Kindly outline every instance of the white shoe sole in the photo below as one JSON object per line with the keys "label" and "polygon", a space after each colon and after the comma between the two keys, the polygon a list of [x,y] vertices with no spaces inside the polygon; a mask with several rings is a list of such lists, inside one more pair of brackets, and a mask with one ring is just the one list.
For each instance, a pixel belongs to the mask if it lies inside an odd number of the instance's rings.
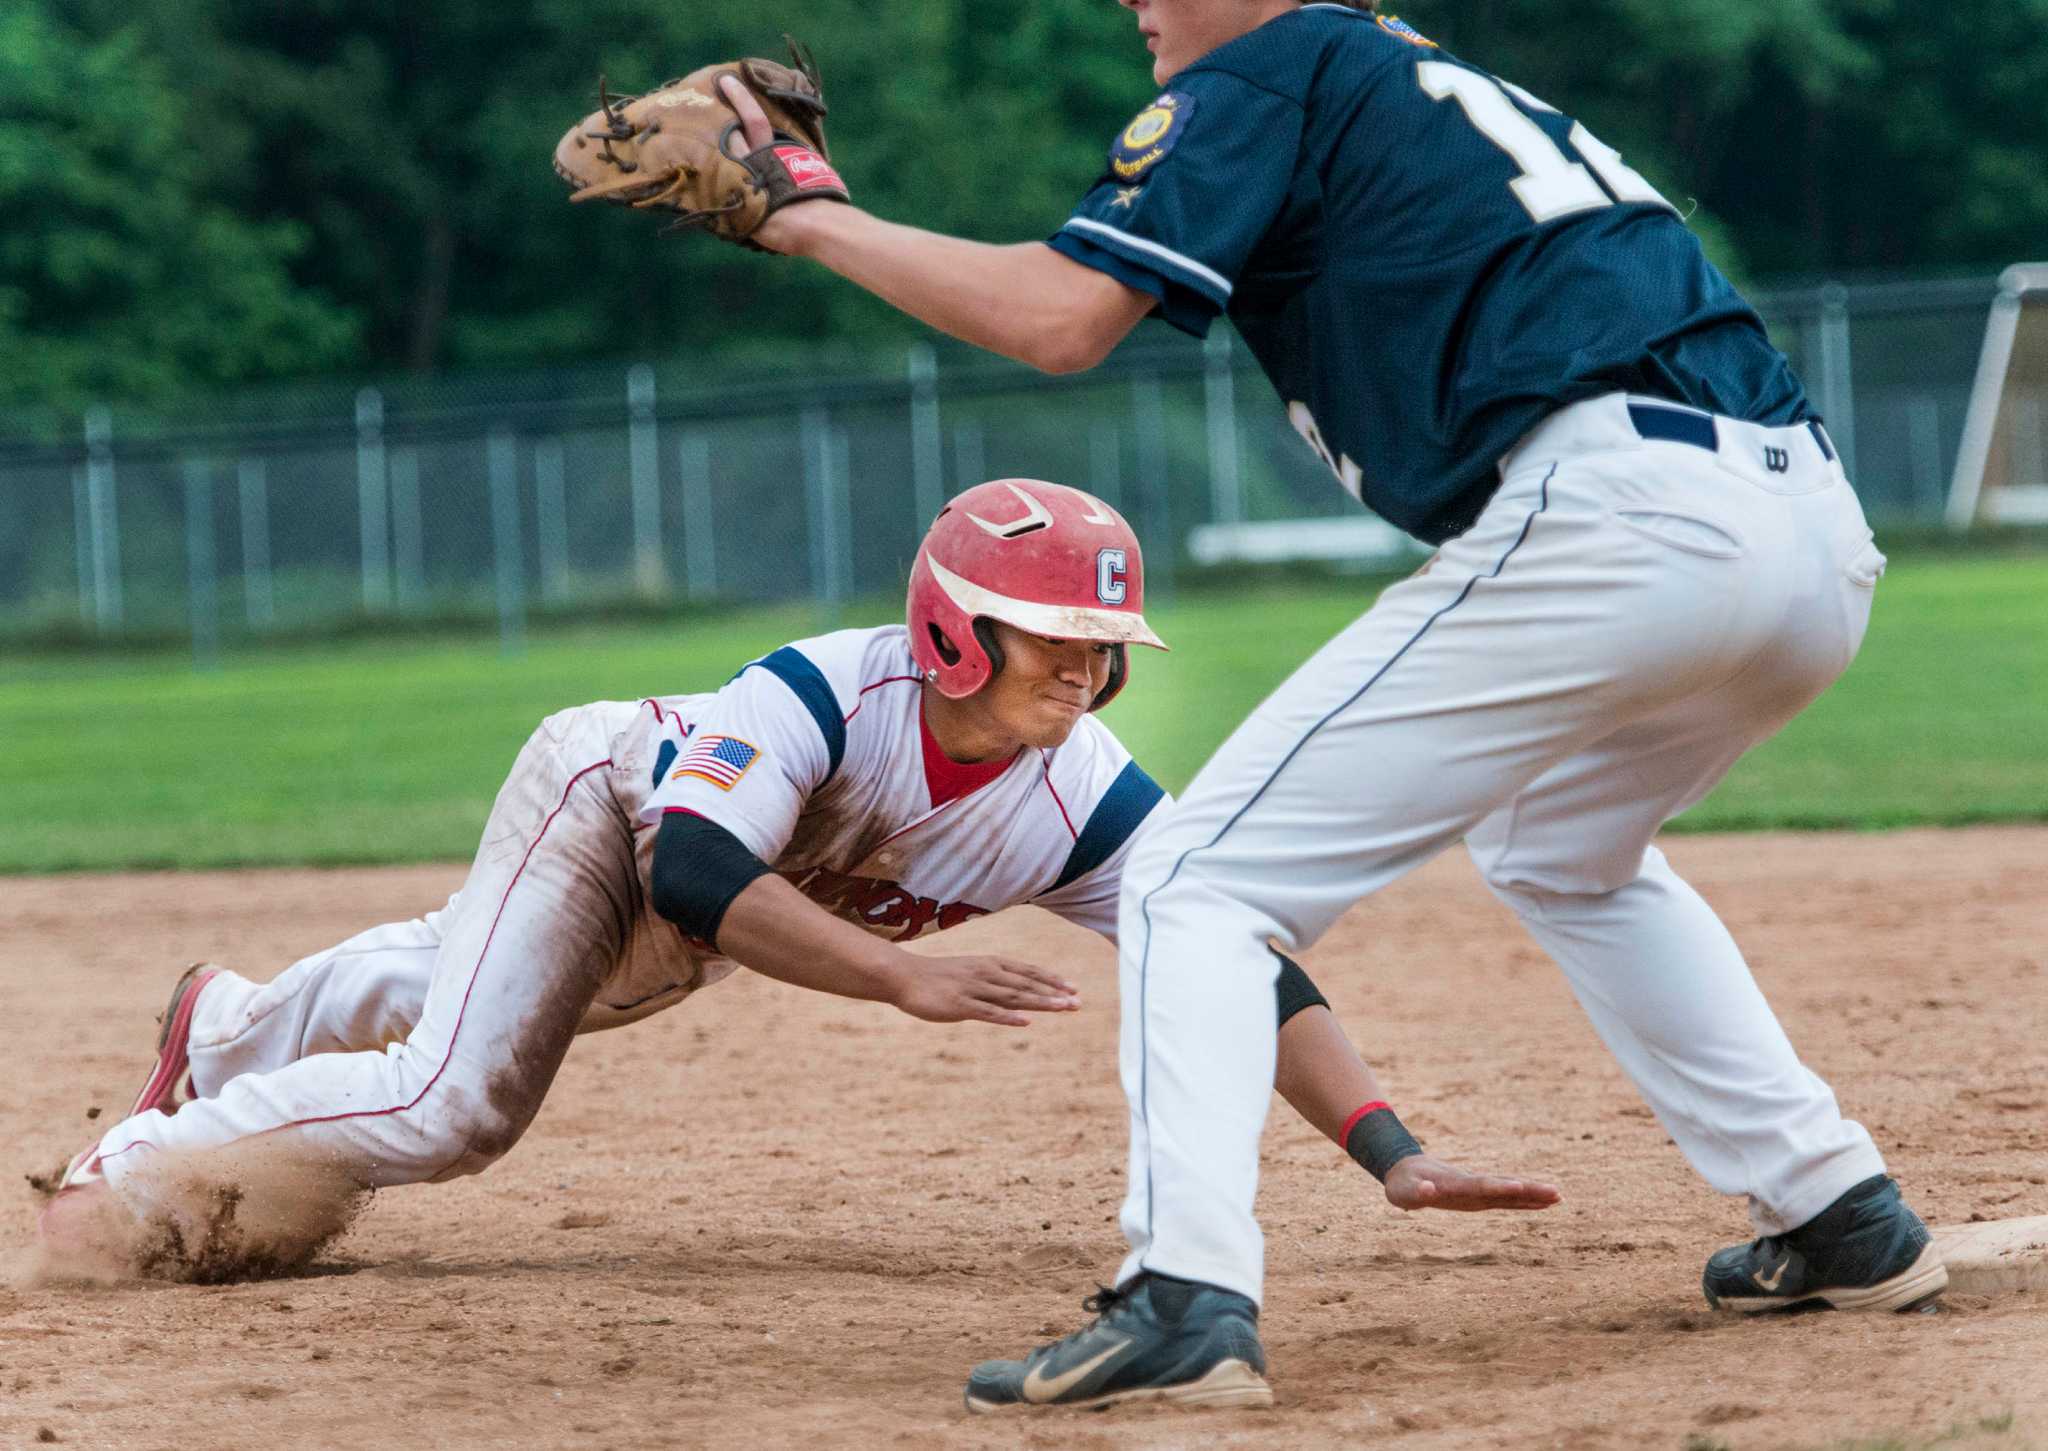
{"label": "white shoe sole", "polygon": [[1863,1310],[1896,1311],[1911,1309],[1936,1297],[1948,1286],[1949,1274],[1938,1247],[1931,1240],[1905,1271],[1869,1287],[1824,1287],[1795,1299],[1749,1296],[1720,1299],[1715,1308],[1736,1313],[1765,1313],[1818,1304],[1845,1311]]}
{"label": "white shoe sole", "polygon": [[1043,1403],[982,1401],[969,1394],[964,1399],[969,1412],[983,1414],[1016,1409],[1081,1409],[1098,1410],[1126,1403],[1160,1401],[1188,1408],[1269,1408],[1273,1402],[1270,1386],[1248,1362],[1233,1358],[1221,1361],[1196,1381],[1161,1387],[1139,1387],[1082,1400]]}

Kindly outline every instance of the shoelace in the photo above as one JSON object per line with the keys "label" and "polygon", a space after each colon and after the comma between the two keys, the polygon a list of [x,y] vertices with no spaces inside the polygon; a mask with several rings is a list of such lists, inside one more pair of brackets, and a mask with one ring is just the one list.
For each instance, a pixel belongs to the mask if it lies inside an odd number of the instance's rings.
{"label": "shoelace", "polygon": [[[1096,1292],[1083,1300],[1082,1304],[1085,1311],[1097,1317],[1097,1321],[1130,1297],[1113,1288],[1098,1283]],[[1081,1330],[1047,1343],[1040,1347],[1040,1352],[1048,1352],[1093,1328],[1093,1324]]]}
{"label": "shoelace", "polygon": [[1095,1315],[1099,1318],[1117,1305],[1128,1299],[1129,1296],[1111,1287],[1098,1284],[1096,1292],[1082,1301],[1084,1311]]}

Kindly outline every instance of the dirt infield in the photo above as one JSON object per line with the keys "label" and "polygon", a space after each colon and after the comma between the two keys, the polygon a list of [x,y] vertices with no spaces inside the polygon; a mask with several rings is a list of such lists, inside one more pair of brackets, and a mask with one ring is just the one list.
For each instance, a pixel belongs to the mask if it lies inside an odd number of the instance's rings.
{"label": "dirt infield", "polygon": [[[1724,1322],[1704,1309],[1697,1274],[1708,1250],[1747,1235],[1742,1212],[1695,1180],[1593,1036],[1556,973],[1455,856],[1354,911],[1307,960],[1414,1129],[1446,1158],[1554,1178],[1567,1203],[1536,1216],[1400,1216],[1337,1151],[1276,1104],[1260,1201],[1271,1261],[1265,1327],[1278,1405],[1271,1413],[1061,1415],[1026,1421],[968,1419],[958,1392],[970,1363],[1076,1327],[1081,1297],[1116,1265],[1124,1138],[1111,955],[1102,943],[1035,912],[974,922],[958,936],[1070,964],[1090,997],[1084,1014],[1021,1031],[921,1025],[881,1008],[812,996],[745,973],[646,1023],[579,1041],[532,1132],[486,1176],[381,1194],[352,1231],[302,1277],[234,1286],[37,1287],[23,1283],[37,1202],[18,1175],[54,1165],[89,1138],[88,1105],[119,1113],[146,1071],[153,1017],[179,963],[209,955],[260,977],[363,926],[433,907],[460,876],[451,868],[0,880],[0,1009],[11,1066],[0,1121],[17,1190],[0,1198],[0,1443],[150,1448],[844,1446],[1802,1447],[1884,1436],[2003,1448],[2048,1444],[2048,1294],[1950,1299],[1941,1314]],[[1873,1131],[1916,1205],[1936,1223],[2048,1212],[2048,829],[1675,839],[1668,852],[1729,920],[1802,1052]]]}

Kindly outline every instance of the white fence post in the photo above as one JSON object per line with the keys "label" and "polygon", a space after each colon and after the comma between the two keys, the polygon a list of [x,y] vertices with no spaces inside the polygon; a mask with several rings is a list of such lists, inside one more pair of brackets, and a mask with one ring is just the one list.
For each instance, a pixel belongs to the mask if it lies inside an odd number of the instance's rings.
{"label": "white fence post", "polygon": [[397,604],[403,610],[416,610],[423,604],[425,595],[423,524],[420,491],[420,461],[417,447],[408,446],[390,450],[388,462],[391,503]]}
{"label": "white fence post", "polygon": [[524,594],[522,541],[518,492],[518,457],[516,439],[508,426],[494,426],[487,439],[487,472],[490,494],[497,604],[502,650],[509,655],[520,652],[524,642]]}
{"label": "white fence post", "polygon": [[533,460],[536,506],[536,525],[541,597],[546,602],[558,602],[567,595],[568,557],[564,450],[559,438],[537,440],[533,448]]}
{"label": "white fence post", "polygon": [[274,598],[267,502],[267,473],[265,461],[259,456],[243,456],[237,463],[237,481],[241,530],[243,590],[246,621],[252,630],[267,630],[275,623]]}
{"label": "white fence post", "polygon": [[214,537],[212,467],[207,460],[187,458],[180,463],[184,492],[186,548],[188,569],[188,606],[195,667],[208,670],[217,664],[219,647],[216,550]]}
{"label": "white fence post", "polygon": [[685,591],[690,600],[706,600],[716,595],[714,516],[709,441],[701,432],[685,432],[678,447],[687,578]]}
{"label": "white fence post", "polygon": [[846,429],[834,426],[827,431],[826,500],[830,525],[828,537],[831,543],[828,600],[835,607],[845,602],[852,590],[853,572],[850,495],[850,435]]}
{"label": "white fence post", "polygon": [[912,438],[913,490],[919,534],[929,527],[944,503],[943,467],[943,440],[938,399],[936,353],[929,343],[913,343],[907,351]]}
{"label": "white fence post", "polygon": [[818,599],[835,608],[845,599],[845,542],[843,524],[847,491],[843,480],[835,481],[835,475],[843,472],[846,449],[845,438],[831,424],[829,412],[823,405],[812,405],[803,411],[800,429],[809,516],[813,593]]}
{"label": "white fence post", "polygon": [[1210,478],[1211,522],[1227,524],[1241,522],[1244,515],[1243,487],[1240,473],[1231,342],[1229,335],[1221,326],[1212,328],[1204,345],[1204,382],[1207,444]]}
{"label": "white fence post", "polygon": [[1839,451],[1843,468],[1853,480],[1855,472],[1855,427],[1847,289],[1838,283],[1826,283],[1821,289],[1819,384],[1822,412],[1828,433]]}
{"label": "white fence post", "polygon": [[1911,472],[1912,507],[1916,515],[1935,517],[1941,515],[1945,502],[1945,480],[1941,477],[1940,412],[1938,400],[1929,394],[1916,394],[1909,403],[1906,412]]}
{"label": "white fence post", "polygon": [[86,477],[91,528],[95,623],[101,631],[119,629],[123,618],[120,539],[117,490],[111,439],[111,415],[104,406],[94,406],[84,413],[84,430],[87,450]]}
{"label": "white fence post", "polygon": [[90,496],[87,483],[87,469],[76,466],[72,471],[75,559],[81,624],[90,624],[94,619],[94,558]]}
{"label": "white fence post", "polygon": [[1137,533],[1148,545],[1145,574],[1148,585],[1163,594],[1172,589],[1177,542],[1172,533],[1162,384],[1156,374],[1146,372],[1132,379],[1133,422],[1136,435],[1136,477],[1134,481],[1142,517]]}
{"label": "white fence post", "polygon": [[655,375],[650,365],[636,364],[627,374],[629,413],[629,466],[633,509],[634,573],[637,591],[646,596],[659,596],[666,589],[666,569],[663,551],[657,427],[655,412]]}
{"label": "white fence post", "polygon": [[383,433],[384,409],[380,392],[367,386],[357,393],[355,402],[357,471],[362,597],[365,610],[376,614],[389,607],[391,596],[387,478]]}

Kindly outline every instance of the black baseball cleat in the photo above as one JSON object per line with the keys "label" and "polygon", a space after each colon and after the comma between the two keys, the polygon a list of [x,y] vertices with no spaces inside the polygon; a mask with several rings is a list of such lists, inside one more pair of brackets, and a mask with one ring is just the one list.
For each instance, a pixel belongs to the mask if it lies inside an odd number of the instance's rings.
{"label": "black baseball cleat", "polygon": [[983,1414],[1014,1406],[1101,1408],[1132,1401],[1164,1401],[1188,1407],[1258,1408],[1271,1406],[1271,1389],[1263,1378],[1266,1358],[1256,1330],[1257,1308],[1247,1297],[1210,1285],[1145,1272],[1122,1290],[1102,1289],[1083,1304],[1099,1317],[1087,1328],[1033,1351],[1022,1361],[986,1361],[972,1371],[964,1391],[967,1410]]}
{"label": "black baseball cleat", "polygon": [[1812,1308],[1903,1311],[1917,1308],[1938,1296],[1948,1283],[1948,1272],[1925,1224],[1904,1203],[1894,1182],[1880,1173],[1855,1185],[1810,1221],[1790,1231],[1721,1250],[1708,1260],[1702,1283],[1707,1300],[1716,1309],[1750,1313]]}

